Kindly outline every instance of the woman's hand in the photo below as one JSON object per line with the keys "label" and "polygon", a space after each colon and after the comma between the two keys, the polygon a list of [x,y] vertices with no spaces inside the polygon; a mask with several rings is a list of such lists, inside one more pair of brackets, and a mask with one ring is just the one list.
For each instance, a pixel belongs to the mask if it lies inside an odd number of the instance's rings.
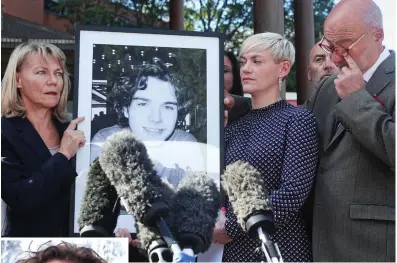
{"label": "woman's hand", "polygon": [[82,122],[85,118],[86,117],[78,117],[70,122],[69,126],[68,126],[63,135],[60,146],[59,152],[65,155],[69,160],[73,157],[74,157],[78,149],[79,148],[84,146],[86,141],[83,131],[75,130],[78,124]]}
{"label": "woman's hand", "polygon": [[213,235],[213,243],[226,244],[232,241],[232,239],[228,235],[225,229],[226,215],[225,217],[226,208],[222,207],[222,208],[219,214],[218,219],[216,223]]}
{"label": "woman's hand", "polygon": [[215,229],[214,231],[213,238],[213,243],[226,244],[232,241],[232,240],[228,235],[225,229],[223,228],[219,229]]}
{"label": "woman's hand", "polygon": [[137,247],[138,243],[138,240],[136,239],[132,239],[132,238],[127,228],[119,228],[115,231],[115,235],[116,237],[120,237],[124,238],[127,237],[128,239],[129,244],[135,247]]}

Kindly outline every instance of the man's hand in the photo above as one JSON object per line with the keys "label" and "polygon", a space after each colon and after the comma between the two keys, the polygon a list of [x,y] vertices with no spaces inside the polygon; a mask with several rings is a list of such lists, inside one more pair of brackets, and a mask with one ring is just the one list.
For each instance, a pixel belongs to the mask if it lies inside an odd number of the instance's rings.
{"label": "man's hand", "polygon": [[232,96],[226,91],[226,88],[224,91],[224,107],[225,109],[224,114],[225,116],[224,123],[225,128],[228,122],[228,112],[234,105],[234,100]]}
{"label": "man's hand", "polygon": [[336,79],[334,80],[335,88],[340,98],[343,99],[352,93],[356,91],[365,87],[365,83],[364,81],[363,74],[356,63],[349,54],[345,53],[344,57],[349,67],[342,67],[340,74],[338,74]]}
{"label": "man's hand", "polygon": [[118,228],[115,232],[115,236],[117,237],[128,238],[128,240],[129,244],[135,247],[139,246],[138,245],[138,240],[136,239],[132,239],[132,238],[127,228]]}

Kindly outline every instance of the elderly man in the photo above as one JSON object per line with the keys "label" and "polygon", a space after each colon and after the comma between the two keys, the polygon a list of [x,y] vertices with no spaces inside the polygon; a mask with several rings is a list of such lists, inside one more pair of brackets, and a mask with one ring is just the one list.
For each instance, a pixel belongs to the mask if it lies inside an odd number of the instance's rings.
{"label": "elderly man", "polygon": [[313,215],[313,251],[314,261],[395,261],[395,53],[382,46],[384,35],[382,24],[382,15],[378,6],[371,0],[342,0],[332,9],[324,24],[324,38],[319,45],[330,54],[332,59],[341,70],[338,75],[323,79],[313,93],[311,98],[304,106],[315,114],[318,125],[321,157],[315,186]]}
{"label": "elderly man", "polygon": [[325,77],[330,76],[334,74],[339,73],[339,70],[331,59],[331,55],[323,50],[319,45],[320,41],[312,47],[310,54],[310,58],[309,65],[307,69],[308,76],[308,80],[312,82],[315,86]]}

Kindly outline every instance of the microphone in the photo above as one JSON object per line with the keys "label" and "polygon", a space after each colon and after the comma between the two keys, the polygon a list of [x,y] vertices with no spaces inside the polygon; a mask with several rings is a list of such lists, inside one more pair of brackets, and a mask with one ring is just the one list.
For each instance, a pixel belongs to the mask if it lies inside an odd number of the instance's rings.
{"label": "microphone", "polygon": [[[143,143],[137,140],[131,132],[125,129],[110,136],[104,144],[102,150],[99,161],[105,173],[121,198],[127,210],[133,214],[137,222],[142,224],[148,228],[141,228],[141,232],[140,236],[146,245],[145,249],[149,249],[150,245],[146,241],[160,240],[159,237],[164,241],[174,254],[181,253],[180,247],[168,227],[170,204],[174,196],[174,191],[171,186],[162,181],[153,169],[153,165],[148,156],[147,151]],[[155,238],[150,238],[146,239],[147,236],[158,236]]]}
{"label": "microphone", "polygon": [[213,179],[209,177],[202,171],[197,173],[190,173],[183,178],[180,183],[172,203],[172,212],[174,232],[184,252],[191,255],[206,252],[212,244],[213,233],[220,206],[220,195],[217,187]]}
{"label": "microphone", "polygon": [[88,178],[82,205],[80,209],[80,215],[78,219],[79,231],[81,237],[107,237],[111,236],[116,226],[118,217],[120,210],[120,202],[119,202],[116,190],[111,184],[103,170],[97,158],[92,164],[88,172]]}
{"label": "microphone", "polygon": [[157,231],[151,227],[148,227],[139,222],[136,222],[137,236],[139,242],[138,247],[146,252],[147,256],[150,260],[150,262],[172,262],[172,253],[165,242],[159,234],[157,234]]}
{"label": "microphone", "polygon": [[273,220],[273,215],[268,198],[268,192],[265,186],[260,173],[254,167],[247,163],[240,161],[227,166],[222,178],[222,185],[228,196],[237,218],[237,221],[244,231],[246,231],[251,238],[259,238],[262,243],[261,248],[266,257],[267,262],[283,262],[278,246],[272,239],[276,229]]}

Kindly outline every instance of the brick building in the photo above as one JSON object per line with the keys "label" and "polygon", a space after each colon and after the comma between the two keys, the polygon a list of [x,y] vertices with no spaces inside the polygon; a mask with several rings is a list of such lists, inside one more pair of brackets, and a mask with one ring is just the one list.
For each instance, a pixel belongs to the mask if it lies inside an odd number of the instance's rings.
{"label": "brick building", "polygon": [[[58,8],[59,0],[2,0],[2,16],[1,39],[1,79],[3,77],[10,55],[14,48],[20,43],[31,40],[37,40],[54,44],[63,50],[67,58],[66,64],[73,80],[74,66],[74,43],[75,45],[73,30],[74,25],[67,17],[67,10]],[[128,22],[131,25],[137,25],[137,13],[132,10],[128,10],[124,8],[119,9],[120,15],[118,18]],[[168,23],[161,21],[157,21],[152,27],[168,28]],[[111,0],[90,0],[100,4],[105,5],[113,4]],[[73,86],[69,98],[69,111],[72,112]]]}

